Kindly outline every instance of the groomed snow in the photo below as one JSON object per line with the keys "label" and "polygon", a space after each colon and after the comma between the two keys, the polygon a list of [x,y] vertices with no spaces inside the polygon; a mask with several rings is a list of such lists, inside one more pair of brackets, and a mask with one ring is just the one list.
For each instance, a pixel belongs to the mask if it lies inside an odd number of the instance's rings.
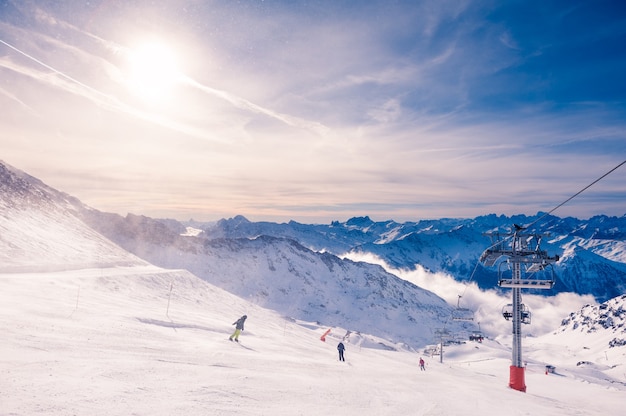
{"label": "groomed snow", "polygon": [[[611,349],[602,356],[584,357],[584,343],[575,334],[524,339],[524,352],[528,362],[525,394],[508,388],[510,354],[506,339],[446,347],[443,362],[418,352],[385,350],[374,337],[352,333],[347,340],[346,363],[337,361],[336,343],[347,333],[345,329],[333,328],[325,343],[319,338],[328,328],[313,323],[297,322],[244,301],[183,271],[165,270],[150,266],[84,269],[64,272],[0,274],[0,330],[2,334],[2,355],[0,359],[0,415],[147,415],[151,416],[192,415],[308,415],[337,414],[344,416],[381,415],[617,415],[623,413],[626,373],[624,347]],[[240,345],[228,341],[233,322],[243,314],[249,315]],[[417,363],[421,355],[427,360],[426,371],[421,373]],[[556,366],[556,374],[545,374],[546,362]],[[593,359],[593,364],[576,366],[576,360]],[[606,380],[606,367],[612,368],[614,381]]]}

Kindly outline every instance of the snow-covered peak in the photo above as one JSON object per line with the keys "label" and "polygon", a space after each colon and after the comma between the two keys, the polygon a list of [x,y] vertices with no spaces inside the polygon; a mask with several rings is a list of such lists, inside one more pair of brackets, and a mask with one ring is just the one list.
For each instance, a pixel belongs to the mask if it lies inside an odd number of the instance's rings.
{"label": "snow-covered peak", "polygon": [[[562,218],[540,212],[532,216],[518,215],[510,217],[492,214],[471,219],[459,219],[447,218],[414,222],[397,223],[393,221],[374,222],[368,217],[354,217],[345,222],[334,221],[328,225],[310,225],[291,222],[284,224],[261,222],[238,221],[235,228],[229,223],[208,224],[204,229],[206,238],[248,238],[264,235],[290,238],[315,251],[331,253],[339,256],[371,254],[397,269],[417,270],[418,266],[430,271],[450,274],[460,281],[472,279],[483,289],[496,288],[498,280],[497,271],[477,265],[480,255],[491,243],[488,233],[510,234],[513,224],[530,225],[528,232],[547,235],[541,246],[551,255],[557,255],[562,259],[554,266],[558,284],[545,295],[552,295],[562,292],[573,292],[581,294],[593,294],[600,302],[616,296],[626,291],[626,232],[626,216],[620,217],[597,216],[586,220],[580,220],[572,217]],[[577,256],[585,256],[586,263],[575,260]]]}
{"label": "snow-covered peak", "polygon": [[16,169],[0,163],[0,213],[0,272],[46,270],[63,270],[90,267],[104,267],[112,265],[131,265],[146,264],[144,261],[122,249],[88,226],[77,217],[77,200],[53,189],[34,178]]}
{"label": "snow-covered peak", "polygon": [[608,347],[612,347],[626,345],[626,295],[622,295],[600,304],[594,305],[586,305],[576,312],[572,312],[567,318],[563,320],[559,331],[564,332],[569,331],[591,333],[599,331],[609,333],[619,338],[613,339]]}

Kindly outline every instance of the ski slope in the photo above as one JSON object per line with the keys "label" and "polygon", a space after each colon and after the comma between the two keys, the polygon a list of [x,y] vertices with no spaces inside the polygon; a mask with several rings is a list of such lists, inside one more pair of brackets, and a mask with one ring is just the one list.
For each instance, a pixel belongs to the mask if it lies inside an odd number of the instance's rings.
{"label": "ski slope", "polygon": [[[344,416],[381,415],[459,415],[463,414],[512,415],[615,415],[623,413],[625,385],[589,368],[560,365],[576,360],[572,345],[558,345],[558,337],[524,340],[528,358],[526,394],[507,388],[510,353],[505,340],[446,347],[443,361],[411,350],[390,351],[391,342],[352,332],[346,341],[346,363],[338,362],[336,346],[347,330],[333,327],[325,343],[319,338],[328,328],[279,316],[211,285],[185,271],[162,269],[147,265],[39,273],[0,273],[0,330],[2,334],[0,364],[0,415],[143,415],[158,416],[185,415],[307,415],[340,414]],[[239,344],[228,341],[233,322],[243,314],[249,315]],[[615,374],[626,372],[623,346],[607,356],[607,365],[615,365]],[[556,365],[556,374],[545,375],[545,362]],[[426,359],[426,372],[421,372],[417,363],[421,355]]]}

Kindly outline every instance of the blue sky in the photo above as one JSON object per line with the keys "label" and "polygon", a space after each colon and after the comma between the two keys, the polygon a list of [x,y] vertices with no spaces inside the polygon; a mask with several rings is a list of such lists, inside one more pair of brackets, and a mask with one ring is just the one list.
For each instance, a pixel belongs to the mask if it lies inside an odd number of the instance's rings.
{"label": "blue sky", "polygon": [[[0,82],[2,160],[103,211],[206,221],[242,214],[253,220],[324,222],[368,214],[372,219],[400,221],[491,214],[531,214],[552,209],[626,159],[626,3],[616,1],[164,1],[0,1]],[[626,215],[626,166],[621,167],[553,214],[583,218],[599,214]]]}

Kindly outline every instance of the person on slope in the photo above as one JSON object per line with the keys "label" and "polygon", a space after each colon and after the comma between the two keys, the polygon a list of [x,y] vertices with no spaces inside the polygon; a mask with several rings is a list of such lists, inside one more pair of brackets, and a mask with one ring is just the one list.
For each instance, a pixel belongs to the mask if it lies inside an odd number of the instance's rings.
{"label": "person on slope", "polygon": [[423,358],[420,357],[419,363],[420,367],[421,372],[422,371],[425,371],[425,363],[423,359]]}
{"label": "person on slope", "polygon": [[345,361],[344,357],[344,353],[345,347],[343,343],[341,342],[340,341],[337,347],[337,348],[339,355],[339,361]]}
{"label": "person on slope", "polygon": [[236,328],[234,332],[229,338],[230,341],[235,341],[239,343],[238,338],[240,334],[244,329],[244,323],[247,318],[247,315],[244,315],[238,319],[238,320],[231,325],[236,325]]}

